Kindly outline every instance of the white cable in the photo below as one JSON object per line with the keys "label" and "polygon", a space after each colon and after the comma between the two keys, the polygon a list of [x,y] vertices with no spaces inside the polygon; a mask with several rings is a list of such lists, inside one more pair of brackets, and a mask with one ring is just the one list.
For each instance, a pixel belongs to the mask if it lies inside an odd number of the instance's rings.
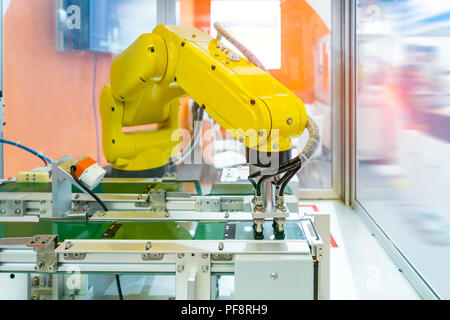
{"label": "white cable", "polygon": [[267,70],[258,58],[247,48],[235,38],[228,32],[217,22],[213,24],[218,34],[218,40],[222,36],[227,40],[234,46],[251,62],[266,72],[268,72]]}

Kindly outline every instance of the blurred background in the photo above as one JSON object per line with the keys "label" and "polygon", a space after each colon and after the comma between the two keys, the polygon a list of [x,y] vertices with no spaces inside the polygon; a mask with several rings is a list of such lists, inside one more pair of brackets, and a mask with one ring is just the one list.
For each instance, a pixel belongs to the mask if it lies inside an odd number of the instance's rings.
{"label": "blurred background", "polygon": [[356,116],[357,178],[356,197],[369,214],[430,285],[444,296],[450,297],[450,280],[445,274],[450,268],[450,54],[450,0],[417,0],[389,1],[359,0],[357,11],[357,97]]}

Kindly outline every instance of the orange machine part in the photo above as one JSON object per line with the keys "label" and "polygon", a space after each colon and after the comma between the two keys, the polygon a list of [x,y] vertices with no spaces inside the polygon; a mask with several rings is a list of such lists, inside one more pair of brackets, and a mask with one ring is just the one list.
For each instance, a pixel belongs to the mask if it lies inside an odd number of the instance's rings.
{"label": "orange machine part", "polygon": [[79,178],[80,178],[84,171],[88,168],[96,163],[96,161],[89,157],[88,157],[84,159],[75,164],[76,169],[74,171],[76,177]]}

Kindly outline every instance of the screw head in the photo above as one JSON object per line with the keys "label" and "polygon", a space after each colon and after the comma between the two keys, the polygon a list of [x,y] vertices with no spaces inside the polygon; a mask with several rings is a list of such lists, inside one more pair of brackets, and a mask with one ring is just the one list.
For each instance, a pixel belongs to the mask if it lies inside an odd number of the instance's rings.
{"label": "screw head", "polygon": [[209,266],[207,265],[203,265],[201,269],[203,270],[201,271],[205,273],[208,272],[209,268]]}
{"label": "screw head", "polygon": [[293,121],[293,119],[292,118],[288,118],[287,120],[287,124],[290,125],[292,125]]}
{"label": "screw head", "polygon": [[184,257],[184,253],[178,253],[177,256],[180,260],[181,259]]}
{"label": "screw head", "polygon": [[180,273],[182,273],[184,270],[184,265],[180,265],[177,267],[177,271]]}
{"label": "screw head", "polygon": [[278,274],[275,272],[274,271],[271,275],[271,277],[273,280],[277,280],[278,278]]}
{"label": "screw head", "polygon": [[202,254],[202,258],[206,259],[206,257],[207,259],[209,255],[207,253],[203,253],[205,254]]}

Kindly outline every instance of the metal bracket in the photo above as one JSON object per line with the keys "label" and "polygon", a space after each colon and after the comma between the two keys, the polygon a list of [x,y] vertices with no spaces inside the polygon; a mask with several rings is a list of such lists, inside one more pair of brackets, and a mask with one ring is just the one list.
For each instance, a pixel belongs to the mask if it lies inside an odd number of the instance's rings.
{"label": "metal bracket", "polygon": [[220,197],[208,197],[208,199],[196,199],[195,206],[195,210],[198,212],[220,212],[221,210],[221,202]]}
{"label": "metal bracket", "polygon": [[236,199],[231,198],[227,198],[225,199],[221,199],[220,204],[220,211],[228,211],[232,212],[239,211],[243,211],[244,209],[244,203],[242,199],[243,198],[234,198]]}
{"label": "metal bracket", "polygon": [[228,254],[212,254],[211,257],[211,261],[216,261],[214,262],[223,261],[233,261],[233,256],[234,255],[226,253]]}
{"label": "metal bracket", "polygon": [[142,260],[145,261],[158,261],[163,260],[164,256],[164,254],[162,253],[146,253],[142,255]]}
{"label": "metal bracket", "polygon": [[36,261],[35,270],[41,272],[49,273],[53,273],[57,271],[58,263],[57,254],[54,249],[58,246],[58,235],[34,235],[31,239],[26,245],[28,247],[32,247],[36,252]]}
{"label": "metal bracket", "polygon": [[210,300],[211,265],[211,255],[207,253],[178,253],[176,257],[176,296],[177,300]]}
{"label": "metal bracket", "polygon": [[155,212],[163,212],[167,211],[166,208],[166,190],[161,190],[163,189],[156,190],[156,192],[153,188],[148,195],[148,198],[151,206],[151,210]]}
{"label": "metal bracket", "polygon": [[264,212],[264,210],[259,209],[256,204],[252,201],[250,203],[253,216],[254,219],[263,219],[284,218],[288,218],[290,214],[290,213],[287,207],[285,205],[283,210],[277,209],[275,211],[269,212]]}
{"label": "metal bracket", "polygon": [[23,216],[25,213],[25,202],[22,200],[0,200],[0,216]]}
{"label": "metal bracket", "polygon": [[86,253],[65,253],[63,254],[64,260],[74,260],[78,261],[83,260],[86,258]]}

